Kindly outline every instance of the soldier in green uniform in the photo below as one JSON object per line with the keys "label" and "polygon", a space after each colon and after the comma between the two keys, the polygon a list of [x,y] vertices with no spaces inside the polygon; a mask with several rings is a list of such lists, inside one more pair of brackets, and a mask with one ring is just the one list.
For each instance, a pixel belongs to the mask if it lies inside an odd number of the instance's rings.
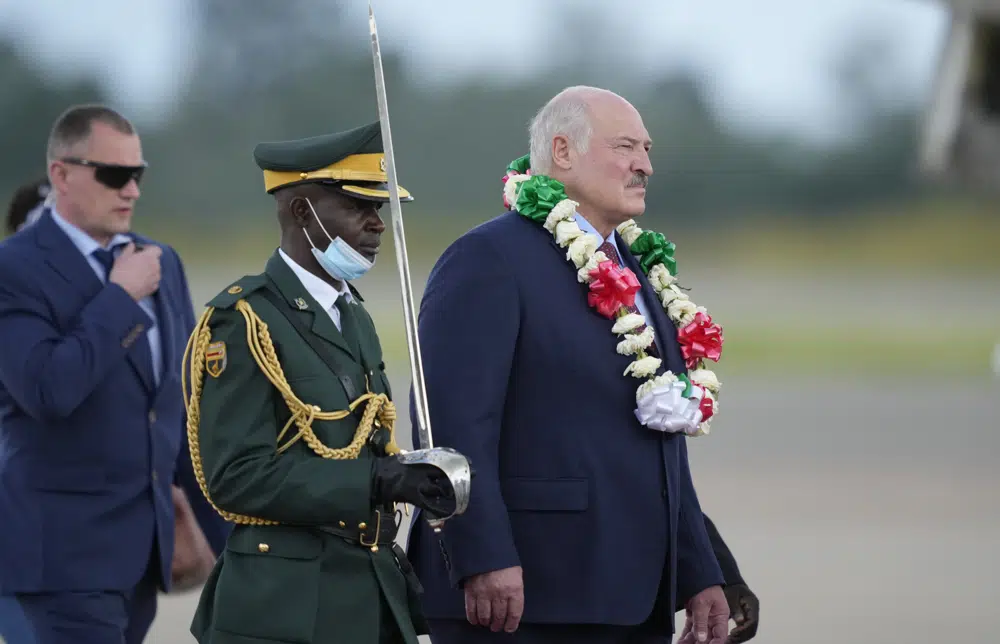
{"label": "soldier in green uniform", "polygon": [[[270,257],[262,274],[243,277],[212,299],[189,340],[188,441],[196,475],[204,493],[219,513],[236,525],[202,593],[191,630],[201,644],[323,643],[414,643],[427,629],[419,607],[419,584],[394,538],[402,515],[395,503],[410,503],[438,517],[455,512],[455,492],[448,478],[434,467],[401,463],[392,432],[396,416],[377,332],[357,290],[350,283],[372,266],[385,227],[377,211],[389,198],[378,122],[340,133],[287,142],[258,144],[253,155],[264,173],[265,189],[275,197],[281,233],[280,248]],[[400,187],[401,199],[411,201],[410,194]]]}

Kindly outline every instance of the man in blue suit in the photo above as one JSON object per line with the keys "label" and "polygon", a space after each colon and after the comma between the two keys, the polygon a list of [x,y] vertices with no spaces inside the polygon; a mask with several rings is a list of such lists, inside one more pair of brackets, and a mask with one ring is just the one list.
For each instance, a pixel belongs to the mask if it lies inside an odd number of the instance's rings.
{"label": "man in blue suit", "polygon": [[[183,350],[194,323],[192,304],[180,259],[171,248],[129,232],[144,166],[138,134],[128,120],[109,108],[89,105],[70,108],[54,123],[47,151],[50,192],[44,214],[0,245],[0,442],[0,614],[8,617],[0,632],[15,644],[13,617],[30,626],[34,644],[130,644],[142,642],[155,615],[158,590],[169,590],[173,581],[204,577],[222,547],[229,528],[210,508],[197,486],[188,454],[180,376]],[[175,559],[175,532],[183,542],[177,545],[181,565]],[[181,509],[181,520],[175,524],[175,506]],[[191,529],[198,523],[205,537]]]}
{"label": "man in blue suit", "polygon": [[[421,304],[419,329],[435,443],[467,453],[477,472],[467,513],[449,520],[439,538],[419,519],[410,532],[409,555],[425,588],[424,603],[435,644],[521,643],[670,643],[676,607],[688,610],[682,642],[724,643],[730,613],[722,587],[725,578],[713,550],[689,471],[685,433],[693,433],[708,411],[700,405],[706,391],[675,402],[671,416],[656,426],[644,426],[635,412],[638,380],[626,375],[633,358],[622,353],[610,321],[588,305],[588,290],[549,228],[513,210],[466,233],[446,250],[430,274]],[[649,327],[664,369],[680,375],[686,372],[677,330],[615,227],[644,212],[645,185],[652,172],[648,151],[651,142],[638,112],[623,98],[602,89],[579,87],[562,91],[539,112],[531,127],[531,170],[561,182],[576,208],[564,213],[619,268],[629,267],[642,284],[635,304]]]}

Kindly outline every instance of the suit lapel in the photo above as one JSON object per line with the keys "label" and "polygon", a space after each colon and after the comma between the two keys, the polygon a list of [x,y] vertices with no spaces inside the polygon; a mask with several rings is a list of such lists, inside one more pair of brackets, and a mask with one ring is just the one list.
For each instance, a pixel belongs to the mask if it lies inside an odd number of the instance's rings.
{"label": "suit lapel", "polygon": [[34,226],[35,236],[46,263],[57,273],[70,284],[78,288],[88,299],[96,294],[104,286],[87,260],[69,238],[59,227],[51,217],[50,211],[46,210]]}
{"label": "suit lapel", "polygon": [[[360,358],[351,348],[328,314],[310,294],[284,260],[275,252],[266,264],[265,273],[272,281],[281,295],[293,310],[309,324],[313,333],[346,353],[356,362],[360,362]],[[305,303],[305,309],[300,305]]]}
{"label": "suit lapel", "polygon": [[[77,289],[86,300],[93,298],[104,286],[104,282],[98,277],[87,259],[52,219],[50,211],[46,210],[34,226],[36,238],[47,264],[70,284]],[[146,389],[151,393],[155,390],[150,357],[144,360],[139,352],[143,350],[148,351],[148,340],[141,338],[147,344],[144,348],[138,340],[126,353],[127,360]]]}
{"label": "suit lapel", "polygon": [[652,318],[651,322],[654,328],[657,344],[665,360],[665,367],[676,374],[681,374],[686,372],[677,337],[677,332],[676,328],[664,311],[656,292],[642,270],[637,260],[628,249],[628,246],[616,231],[615,238],[619,249],[623,249],[621,256],[624,263],[637,277],[640,283],[644,302],[649,313]]}

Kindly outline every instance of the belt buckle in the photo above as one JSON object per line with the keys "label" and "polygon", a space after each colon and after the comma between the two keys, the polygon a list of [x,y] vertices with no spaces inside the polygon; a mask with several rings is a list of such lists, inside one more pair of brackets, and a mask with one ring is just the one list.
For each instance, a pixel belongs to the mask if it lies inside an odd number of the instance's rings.
{"label": "belt buckle", "polygon": [[375,511],[376,515],[376,525],[374,531],[374,536],[371,543],[366,543],[364,540],[364,530],[359,535],[359,541],[361,545],[371,548],[369,549],[374,553],[379,551],[378,540],[380,533],[382,516],[380,510],[376,509]]}

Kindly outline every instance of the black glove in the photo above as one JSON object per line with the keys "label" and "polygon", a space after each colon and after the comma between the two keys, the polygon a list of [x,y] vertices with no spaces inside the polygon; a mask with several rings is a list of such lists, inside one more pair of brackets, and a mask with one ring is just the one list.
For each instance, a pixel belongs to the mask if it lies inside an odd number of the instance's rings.
{"label": "black glove", "polygon": [[759,600],[746,584],[725,585],[724,592],[729,606],[731,617],[736,623],[736,627],[731,631],[727,640],[727,644],[737,644],[748,641],[755,636],[758,628],[759,612]]}
{"label": "black glove", "polygon": [[426,464],[403,464],[394,456],[376,458],[374,470],[373,493],[375,504],[394,502],[403,502],[419,507],[434,515],[441,517],[450,515],[456,508],[456,501],[454,491],[448,478],[437,468]]}

